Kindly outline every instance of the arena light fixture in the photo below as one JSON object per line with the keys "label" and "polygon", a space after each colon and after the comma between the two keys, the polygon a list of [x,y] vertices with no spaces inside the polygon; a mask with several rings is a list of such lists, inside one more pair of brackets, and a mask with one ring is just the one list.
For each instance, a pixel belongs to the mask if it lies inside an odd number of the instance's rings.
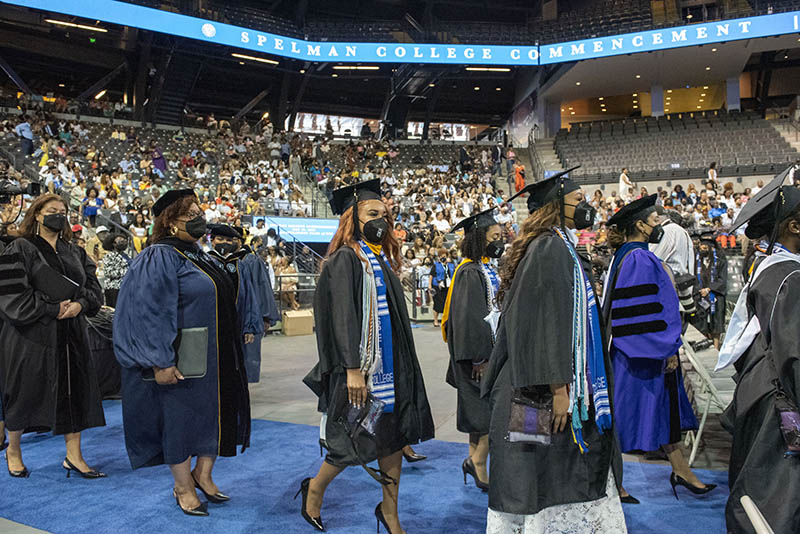
{"label": "arena light fixture", "polygon": [[706,71],[710,71],[711,69],[711,67],[710,66],[706,66],[705,69]]}
{"label": "arena light fixture", "polygon": [[306,70],[305,69],[301,69],[299,72],[301,73],[299,74],[305,74]]}
{"label": "arena light fixture", "polygon": [[603,112],[607,112],[607,109],[603,108],[602,111]]}
{"label": "arena light fixture", "polygon": [[572,110],[571,115],[575,115],[575,112],[573,111]]}
{"label": "arena light fixture", "polygon": [[700,98],[702,99],[697,100],[700,102],[704,102],[704,99]]}
{"label": "arena light fixture", "polygon": [[474,89],[475,91],[479,91],[480,89],[480,87],[479,86],[475,86]]}
{"label": "arena light fixture", "polygon": [[56,25],[98,32],[106,33],[109,31],[105,28],[91,26],[64,21],[53,19],[45,19],[45,22]]}
{"label": "arena light fixture", "polygon": [[236,53],[232,53],[231,56],[240,59],[248,60],[265,63],[274,65],[278,65],[280,63],[277,61],[260,57],[251,56],[243,54]]}
{"label": "arena light fixture", "polygon": [[706,95],[706,93],[701,93],[700,95],[701,97],[705,97]]}
{"label": "arena light fixture", "polygon": [[581,82],[579,81],[575,83],[576,86],[580,86],[581,84]]}
{"label": "arena light fixture", "polygon": [[378,66],[362,66],[338,65],[333,67],[334,70],[378,70],[381,68]]}
{"label": "arena light fixture", "polygon": [[631,106],[634,108],[632,109],[638,109],[638,106],[636,105]]}
{"label": "arena light fixture", "polygon": [[708,86],[703,86],[703,89],[707,89],[710,87]]}
{"label": "arena light fixture", "polygon": [[633,93],[632,95],[633,97],[637,97],[638,95],[638,93]]}
{"label": "arena light fixture", "polygon": [[671,89],[667,90],[667,93],[672,93],[673,91],[674,90]]}
{"label": "arena light fixture", "polygon": [[701,109],[702,106],[699,105],[695,107],[698,109]]}
{"label": "arena light fixture", "polygon": [[636,79],[640,79],[641,77],[641,75],[640,74],[636,74],[635,77]]}
{"label": "arena light fixture", "polygon": [[66,86],[64,85],[66,84],[60,83],[59,82],[58,87],[62,88]]}
{"label": "arena light fixture", "polygon": [[501,91],[501,87],[496,87],[496,91]]}
{"label": "arena light fixture", "polygon": [[107,91],[108,90],[104,89],[97,94],[96,94],[94,98],[97,100],[101,99],[106,93]]}
{"label": "arena light fixture", "polygon": [[598,99],[599,101],[603,101],[604,99],[604,97],[599,97]]}
{"label": "arena light fixture", "polygon": [[435,83],[429,83],[429,87],[435,87]]}
{"label": "arena light fixture", "polygon": [[638,100],[633,100],[633,104],[638,104]]}
{"label": "arena light fixture", "polygon": [[505,67],[466,67],[465,71],[484,72],[510,72],[512,69]]}
{"label": "arena light fixture", "polygon": [[710,51],[715,52],[717,51],[717,48],[711,48],[713,49]]}
{"label": "arena light fixture", "polygon": [[338,74],[334,73],[332,75],[333,78],[337,78],[338,76]]}

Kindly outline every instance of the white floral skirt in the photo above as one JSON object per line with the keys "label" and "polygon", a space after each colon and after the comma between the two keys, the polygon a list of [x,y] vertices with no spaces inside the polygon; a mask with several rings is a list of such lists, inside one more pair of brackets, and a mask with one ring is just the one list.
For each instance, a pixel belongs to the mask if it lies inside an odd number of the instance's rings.
{"label": "white floral skirt", "polygon": [[518,515],[488,510],[487,527],[487,534],[626,534],[627,530],[624,515],[613,475],[609,472],[607,484],[607,496],[593,501],[552,506],[532,515]]}

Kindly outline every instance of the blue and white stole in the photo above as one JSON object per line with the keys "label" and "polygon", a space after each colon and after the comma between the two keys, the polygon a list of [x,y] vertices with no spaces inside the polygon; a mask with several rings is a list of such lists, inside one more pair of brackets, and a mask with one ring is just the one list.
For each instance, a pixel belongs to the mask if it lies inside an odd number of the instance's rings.
{"label": "blue and white stole", "polygon": [[[716,247],[711,247],[713,254],[713,262],[711,266],[710,283],[711,285],[716,281],[718,260]],[[701,287],[704,285],[701,277],[702,271],[701,267],[702,265],[702,258],[698,253],[696,263],[696,276]],[[708,298],[711,305],[710,314],[708,318],[709,322],[711,320],[711,316],[716,312],[716,296],[714,292],[710,290]]]}
{"label": "blue and white stole", "polygon": [[554,226],[553,231],[562,238],[573,260],[573,326],[572,337],[573,359],[573,382],[570,388],[570,407],[573,437],[582,454],[589,449],[582,436],[583,423],[589,419],[588,410],[591,398],[594,402],[595,414],[595,423],[600,433],[612,427],[612,421],[602,339],[597,302],[590,280],[585,273],[572,243],[560,228]]}
{"label": "blue and white stole", "polygon": [[[384,412],[393,412],[395,397],[393,358],[392,327],[386,294],[387,288],[381,265],[372,248],[362,240],[360,244],[361,250],[369,262],[371,269],[364,273],[365,277],[371,274],[374,281],[374,287],[375,295],[363,300],[365,322],[368,326],[367,337],[368,346],[374,347],[376,339],[379,350],[371,351],[374,356],[371,361],[362,362],[362,370],[368,370],[371,376],[369,388],[374,396],[385,403]],[[388,260],[381,250],[380,254],[388,266]],[[366,279],[365,286],[372,286]],[[376,306],[372,307],[374,297]],[[362,340],[365,335],[362,329]]]}
{"label": "blue and white stole", "polygon": [[497,328],[499,324],[500,312],[495,302],[495,297],[499,289],[500,283],[500,279],[494,266],[484,257],[481,266],[487,287],[487,309],[490,311],[484,319],[490,326],[492,330],[493,343],[496,339]]}

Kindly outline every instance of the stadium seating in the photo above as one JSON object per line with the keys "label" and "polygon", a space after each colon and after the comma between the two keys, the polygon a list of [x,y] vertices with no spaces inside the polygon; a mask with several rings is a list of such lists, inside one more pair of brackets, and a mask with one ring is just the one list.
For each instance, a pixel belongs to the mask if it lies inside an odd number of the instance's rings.
{"label": "stadium seating", "polygon": [[751,113],[727,113],[715,112],[672,114],[660,118],[644,117],[616,120],[575,123],[569,131],[562,129],[556,136],[555,149],[564,168],[581,163],[583,180],[595,183],[614,183],[618,178],[621,168],[625,167],[647,179],[703,177],[710,162],[717,162],[720,176],[769,174],[789,162],[797,160],[800,156],[781,136],[769,122]]}

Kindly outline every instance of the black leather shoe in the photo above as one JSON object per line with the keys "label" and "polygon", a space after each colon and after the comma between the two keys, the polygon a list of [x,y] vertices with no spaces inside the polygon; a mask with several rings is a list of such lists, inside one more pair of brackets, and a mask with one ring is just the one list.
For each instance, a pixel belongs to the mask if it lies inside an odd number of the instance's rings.
{"label": "black leather shoe", "polygon": [[69,459],[65,457],[64,461],[62,464],[62,468],[66,470],[66,475],[69,479],[72,471],[74,471],[79,474],[82,478],[87,479],[92,479],[105,478],[106,474],[95,470],[91,470],[86,472],[81,471],[69,461]]}
{"label": "black leather shoe", "polygon": [[676,486],[683,486],[696,495],[703,495],[708,493],[717,487],[717,484],[709,484],[702,488],[697,487],[691,484],[687,481],[673,472],[670,476],[670,482],[674,494],[677,500],[678,498]]}
{"label": "black leather shoe", "polygon": [[30,476],[30,472],[28,471],[27,467],[24,467],[23,470],[19,471],[12,471],[8,466],[8,459],[6,454],[6,459],[8,472],[11,477],[18,478],[27,478]]}
{"label": "black leather shoe", "polygon": [[621,503],[626,504],[640,504],[640,501],[631,495],[629,495],[624,497],[620,497],[620,499]]}
{"label": "black leather shoe", "polygon": [[209,502],[217,504],[223,503],[229,501],[230,497],[220,492],[212,494],[206,492],[201,486],[192,473],[192,477],[196,488],[200,490]]}
{"label": "black leather shoe", "polygon": [[176,499],[176,503],[185,515],[194,516],[209,516],[207,509],[207,503],[202,503],[194,509],[186,509],[181,506],[177,492],[174,488],[173,491],[173,495]]}
{"label": "black leather shoe", "polygon": [[474,464],[470,458],[466,458],[462,464],[462,470],[464,477],[464,484],[467,485],[467,476],[468,474],[472,476],[474,480],[476,486],[480,489],[485,492],[489,490],[489,484],[481,481],[478,477],[476,469]]}
{"label": "black leather shoe", "polygon": [[326,531],[320,515],[320,517],[311,517],[306,511],[306,504],[309,490],[309,486],[311,478],[307,478],[302,481],[299,489],[294,498],[295,500],[302,493],[302,500],[301,515],[307,523],[313,526],[316,530],[324,532]]}
{"label": "black leather shoe", "polygon": [[403,451],[403,456],[406,462],[411,463],[418,462],[427,459],[427,455],[422,455],[415,452],[411,454],[407,454]]}

